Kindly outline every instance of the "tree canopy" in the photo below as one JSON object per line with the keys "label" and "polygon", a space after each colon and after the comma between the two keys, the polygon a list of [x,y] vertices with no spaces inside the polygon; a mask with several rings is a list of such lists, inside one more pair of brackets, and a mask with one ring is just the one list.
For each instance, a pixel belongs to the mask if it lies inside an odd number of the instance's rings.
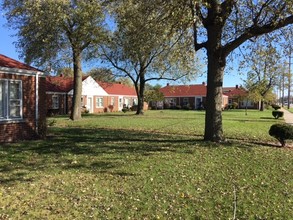
{"label": "tree canopy", "polygon": [[77,121],[81,116],[81,97],[82,75],[81,65],[83,58],[83,53],[87,50],[91,49],[94,45],[100,44],[106,33],[103,25],[104,19],[104,10],[102,6],[102,1],[92,0],[82,0],[78,1],[66,0],[59,1],[55,0],[37,0],[33,1],[27,0],[4,0],[2,5],[6,12],[6,16],[9,25],[17,30],[17,34],[18,40],[16,45],[19,49],[20,53],[27,63],[35,63],[38,67],[42,66],[55,65],[61,61],[66,62],[70,61],[73,65],[74,79],[74,86],[73,105],[70,118]]}
{"label": "tree canopy", "polygon": [[138,97],[138,106],[137,114],[142,114],[144,97],[145,84],[150,81],[164,79],[175,80],[184,76],[190,75],[194,75],[196,71],[194,50],[192,48],[192,35],[184,30],[172,28],[172,22],[166,22],[167,17],[165,17],[162,8],[155,4],[155,1],[145,1],[125,0],[115,4],[114,17],[117,27],[110,37],[108,47],[103,48],[103,55],[106,60],[119,71],[123,73],[131,79],[135,86]]}
{"label": "tree canopy", "polygon": [[[245,0],[241,1],[231,0],[215,0],[197,1],[193,0],[187,1],[179,0],[169,1],[169,15],[174,16],[173,10],[177,9],[173,23],[178,25],[178,19],[184,24],[182,28],[188,27],[193,30],[194,38],[194,47],[196,51],[203,49],[206,51],[207,61],[207,88],[206,111],[204,139],[206,140],[219,142],[225,140],[222,123],[222,91],[224,70],[226,68],[228,56],[233,52],[237,52],[236,49],[249,43],[256,38],[262,35],[270,33],[273,35],[276,31],[293,23],[293,2],[290,0],[271,0],[257,1]],[[167,1],[162,0],[157,0],[163,4]]]}

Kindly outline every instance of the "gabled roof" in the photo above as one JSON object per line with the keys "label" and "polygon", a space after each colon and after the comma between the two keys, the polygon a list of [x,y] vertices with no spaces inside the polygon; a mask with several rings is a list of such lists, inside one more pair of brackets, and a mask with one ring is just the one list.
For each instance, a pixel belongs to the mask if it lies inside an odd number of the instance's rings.
{"label": "gabled roof", "polygon": [[247,96],[247,92],[248,93],[244,88],[236,86],[237,87],[224,87],[223,90],[223,94],[229,96],[227,97],[232,97],[230,98],[234,97]]}
{"label": "gabled roof", "polygon": [[202,96],[206,96],[207,91],[206,86],[205,84],[199,84],[195,85],[173,85],[175,86],[168,85],[160,89],[160,90],[164,95],[166,97],[187,97]]}
{"label": "gabled roof", "polygon": [[13,59],[1,54],[0,55],[0,67],[16,69],[26,70],[33,71],[39,71],[37,72],[41,71],[37,69],[28,65]]}
{"label": "gabled roof", "polygon": [[116,95],[133,96],[137,96],[136,92],[134,87],[130,87],[126,85],[119,83],[110,83],[97,81],[98,84],[110,95]]}
{"label": "gabled roof", "polygon": [[73,87],[73,79],[72,77],[54,76],[47,76],[46,79],[46,91],[55,92],[69,92]]}

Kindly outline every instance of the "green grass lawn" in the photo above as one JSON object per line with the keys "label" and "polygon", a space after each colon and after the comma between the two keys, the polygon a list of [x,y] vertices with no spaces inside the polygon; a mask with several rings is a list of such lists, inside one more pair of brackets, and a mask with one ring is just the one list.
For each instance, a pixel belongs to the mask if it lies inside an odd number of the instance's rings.
{"label": "green grass lawn", "polygon": [[253,111],[244,112],[236,110],[223,112],[224,129],[228,142],[224,144],[218,144],[203,142],[202,137],[204,129],[204,112],[175,111],[149,111],[143,116],[136,116],[131,113],[116,113],[84,116],[81,121],[73,122],[66,117],[58,117],[48,119],[54,126],[50,127],[47,141],[28,141],[0,146],[0,219],[203,219],[233,219],[234,215],[239,219],[293,219],[293,152],[291,148],[277,148],[278,143],[268,135],[269,127],[278,120],[273,119],[270,111],[261,112]]}

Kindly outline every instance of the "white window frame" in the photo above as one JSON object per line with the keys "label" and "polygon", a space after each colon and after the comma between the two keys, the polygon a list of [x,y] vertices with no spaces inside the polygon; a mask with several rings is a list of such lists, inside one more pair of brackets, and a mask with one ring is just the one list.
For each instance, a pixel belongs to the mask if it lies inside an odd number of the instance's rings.
{"label": "white window frame", "polygon": [[53,95],[52,98],[52,109],[59,109],[60,99],[59,95]]}
{"label": "white window frame", "polygon": [[[22,81],[20,80],[0,79],[0,83],[2,88],[1,95],[2,102],[1,105],[2,115],[0,115],[0,121],[19,120],[23,119],[23,102]],[[11,98],[11,85],[14,83],[19,84],[18,90],[19,94],[16,96],[20,97],[15,99]],[[14,117],[11,113],[12,106],[13,107],[19,108],[19,115]],[[19,103],[15,105],[12,105],[12,101],[13,102]]]}
{"label": "white window frame", "polygon": [[104,106],[103,107],[104,103],[103,97],[96,97],[96,108],[103,108]]}

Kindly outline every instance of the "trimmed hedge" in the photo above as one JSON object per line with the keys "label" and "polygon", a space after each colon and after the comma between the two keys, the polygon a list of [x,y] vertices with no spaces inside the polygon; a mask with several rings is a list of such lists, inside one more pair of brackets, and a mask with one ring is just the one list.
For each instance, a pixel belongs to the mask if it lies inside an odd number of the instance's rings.
{"label": "trimmed hedge", "polygon": [[272,114],[274,118],[278,119],[279,117],[283,117],[284,113],[283,111],[275,110],[271,112],[273,113]]}
{"label": "trimmed hedge", "polygon": [[276,110],[280,109],[281,107],[280,106],[276,104],[273,104],[271,105],[273,109],[274,108]]}
{"label": "trimmed hedge", "polygon": [[274,124],[270,127],[269,134],[269,135],[274,137],[281,143],[282,147],[284,147],[286,143],[286,140],[291,139],[292,141],[293,137],[293,126],[288,124]]}

